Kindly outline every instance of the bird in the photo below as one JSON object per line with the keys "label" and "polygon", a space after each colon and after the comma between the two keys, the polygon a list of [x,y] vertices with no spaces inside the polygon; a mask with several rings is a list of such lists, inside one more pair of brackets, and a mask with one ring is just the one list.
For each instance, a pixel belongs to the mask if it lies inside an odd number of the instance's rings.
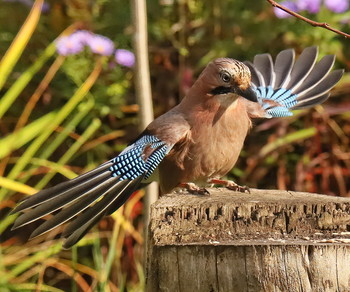
{"label": "bird", "polygon": [[335,60],[335,55],[326,55],[317,63],[318,48],[314,46],[305,48],[296,60],[294,49],[282,50],[273,61],[271,54],[260,54],[255,56],[253,62],[242,62],[229,58],[219,58],[212,61],[206,66],[186,95],[179,104],[150,123],[137,139],[123,150],[120,154],[92,170],[73,179],[43,190],[27,198],[14,208],[13,213],[20,213],[15,221],[12,229],[17,229],[51,214],[48,218],[31,233],[30,239],[43,234],[65,223],[65,227],[61,235],[64,239],[63,248],[70,248],[75,244],[97,223],[104,217],[111,214],[123,205],[132,193],[154,180],[158,180],[162,194],[168,193],[178,187],[183,187],[193,193],[205,194],[207,184],[218,184],[233,190],[244,192],[248,189],[223,178],[234,166],[240,154],[245,139],[252,126],[252,119],[260,118],[287,117],[293,115],[292,110],[312,107],[328,99],[330,91],[341,78],[344,70],[340,69],[332,70]]}

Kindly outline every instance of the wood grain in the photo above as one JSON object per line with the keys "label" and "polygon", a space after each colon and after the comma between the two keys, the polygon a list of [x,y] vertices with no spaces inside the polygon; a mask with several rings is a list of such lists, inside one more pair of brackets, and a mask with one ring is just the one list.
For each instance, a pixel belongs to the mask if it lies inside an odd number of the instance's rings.
{"label": "wood grain", "polygon": [[210,189],[211,196],[199,196],[187,194],[171,194],[163,197],[152,206],[148,237],[147,278],[147,291],[176,291],[181,292],[192,291],[225,291],[350,291],[350,199],[316,194],[269,190],[251,190],[250,194],[237,193],[223,189]]}

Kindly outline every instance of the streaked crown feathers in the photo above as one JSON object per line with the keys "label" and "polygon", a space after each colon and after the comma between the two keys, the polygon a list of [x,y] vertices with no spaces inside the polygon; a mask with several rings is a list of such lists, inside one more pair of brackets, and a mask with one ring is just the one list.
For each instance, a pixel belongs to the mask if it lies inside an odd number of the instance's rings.
{"label": "streaked crown feathers", "polygon": [[222,79],[223,72],[227,72],[232,78],[231,84],[236,86],[243,90],[247,89],[250,85],[251,81],[251,74],[248,66],[237,60],[229,58],[217,58],[208,64],[206,68],[202,73],[200,77],[208,79],[209,83],[215,82],[215,85],[219,85],[225,83]]}

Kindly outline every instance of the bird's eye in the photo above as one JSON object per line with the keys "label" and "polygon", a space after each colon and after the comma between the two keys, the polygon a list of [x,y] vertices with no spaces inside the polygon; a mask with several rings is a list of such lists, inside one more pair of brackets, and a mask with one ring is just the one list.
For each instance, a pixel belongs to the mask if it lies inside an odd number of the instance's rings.
{"label": "bird's eye", "polygon": [[226,83],[229,83],[231,80],[231,75],[227,72],[223,72],[219,75],[221,75],[221,79]]}

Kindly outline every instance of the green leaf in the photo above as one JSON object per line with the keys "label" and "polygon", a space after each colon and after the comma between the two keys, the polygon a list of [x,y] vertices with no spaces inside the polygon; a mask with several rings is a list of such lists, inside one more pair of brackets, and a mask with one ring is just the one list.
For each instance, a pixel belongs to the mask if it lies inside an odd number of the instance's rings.
{"label": "green leaf", "polygon": [[23,90],[37,73],[43,66],[54,54],[56,50],[55,48],[55,44],[51,43],[41,54],[37,60],[23,73],[21,75],[6,92],[0,101],[0,118],[2,117],[18,97]]}
{"label": "green leaf", "polygon": [[0,90],[1,90],[13,68],[22,54],[35,29],[36,28],[40,18],[42,6],[44,1],[42,0],[36,0],[26,20],[10,47],[5,54],[0,63]]}
{"label": "green leaf", "polygon": [[36,193],[36,191],[35,189],[31,187],[16,181],[3,177],[0,176],[0,187],[8,189],[26,194],[32,194]]}
{"label": "green leaf", "polygon": [[[97,119],[94,119],[92,123],[90,125],[85,131],[79,138],[68,150],[60,159],[57,163],[59,165],[63,165],[67,163],[71,158],[80,148],[93,134],[100,126],[101,125],[101,121]],[[48,173],[43,177],[43,178],[36,186],[36,188],[40,189],[44,187],[51,179],[56,173],[58,171],[52,171]]]}
{"label": "green leaf", "polygon": [[56,254],[60,251],[62,246],[62,242],[60,241],[59,241],[48,248],[40,251],[29,257],[29,258],[25,259],[20,263],[16,265],[13,269],[9,271],[7,275],[7,279],[10,279],[19,275],[33,266],[37,263],[39,263],[46,259],[51,257]]}
{"label": "green leaf", "polygon": [[[0,159],[1,159],[8,155],[15,150],[19,149],[21,147],[42,133],[43,131],[53,119],[56,113],[52,112],[41,117],[37,119],[23,128],[16,132],[8,135],[4,138],[0,139]],[[1,102],[0,105],[1,107]]]}
{"label": "green leaf", "polygon": [[279,138],[272,142],[266,145],[260,150],[259,155],[260,157],[264,157],[270,153],[271,152],[277,149],[286,145],[288,145],[301,140],[304,140],[311,137],[315,135],[317,131],[315,127],[311,127],[309,128],[300,130],[287,135],[283,137]]}
{"label": "green leaf", "polygon": [[[77,106],[87,94],[97,79],[102,69],[102,65],[99,60],[90,75],[84,83],[79,87],[75,93],[67,103],[56,114],[53,120],[43,132],[35,139],[24,153],[17,162],[8,175],[8,179],[16,179],[21,172],[28,164],[32,158],[37,152],[42,145],[46,142],[49,137],[54,131],[67,117]],[[7,190],[3,189],[0,192],[0,201],[7,195]]]}

